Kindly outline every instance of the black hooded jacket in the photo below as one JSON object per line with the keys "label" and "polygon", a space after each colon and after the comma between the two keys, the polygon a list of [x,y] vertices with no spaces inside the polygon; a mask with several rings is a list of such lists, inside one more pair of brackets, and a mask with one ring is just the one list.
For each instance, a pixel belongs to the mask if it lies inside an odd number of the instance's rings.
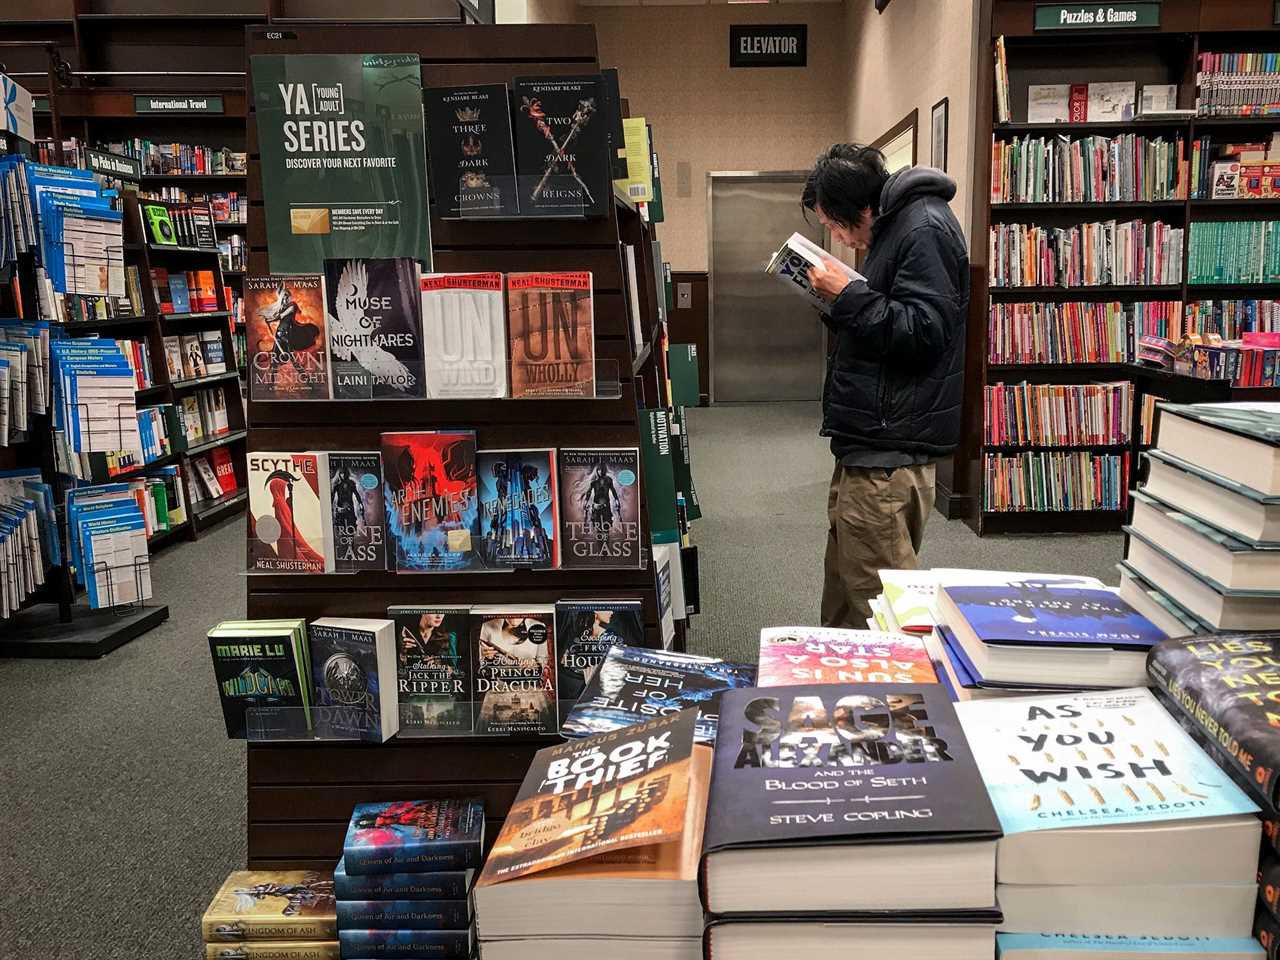
{"label": "black hooded jacket", "polygon": [[956,193],[955,182],[937,169],[917,166],[891,175],[883,187],[880,215],[873,224],[871,246],[861,271],[867,280],[851,282],[835,301],[827,324],[831,332],[823,397],[823,436],[830,436],[832,452],[838,458],[863,451],[885,451],[932,458],[948,455],[959,445],[964,364],[964,329],[969,296],[969,265],[962,229],[947,203]]}

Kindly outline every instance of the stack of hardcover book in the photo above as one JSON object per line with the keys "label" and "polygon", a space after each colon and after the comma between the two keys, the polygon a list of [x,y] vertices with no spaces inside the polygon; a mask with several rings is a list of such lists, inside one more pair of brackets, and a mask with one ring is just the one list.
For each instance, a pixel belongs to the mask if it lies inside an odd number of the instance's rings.
{"label": "stack of hardcover book", "polygon": [[1148,477],[1135,494],[1132,523],[1124,528],[1127,535],[1126,559],[1121,564],[1121,595],[1171,636],[1222,630],[1265,630],[1280,625],[1280,403],[1230,404],[1158,405],[1157,447],[1147,454]]}
{"label": "stack of hardcover book", "polygon": [[1144,688],[965,703],[957,709],[1003,827],[996,863],[997,892],[1005,933],[1185,937],[1246,937],[1252,929],[1255,897],[1254,878],[1260,834],[1256,805],[1206,755]]}
{"label": "stack of hardcover book", "polygon": [[786,956],[820,960],[858,956],[944,957],[948,960],[989,960],[994,950],[996,844],[1001,829],[946,690],[939,684],[832,684],[827,682],[729,691],[722,696],[701,876],[702,900],[709,917],[703,945],[712,960],[762,960]]}
{"label": "stack of hardcover book", "polygon": [[921,636],[878,631],[796,626],[762,628],[759,642],[758,685],[763,687],[786,686],[797,684],[862,683],[938,683],[938,675]]}
{"label": "stack of hardcover book", "polygon": [[484,960],[699,960],[703,915],[698,902],[697,879],[711,767],[711,749],[695,744],[696,708],[540,750],[534,759],[481,874],[475,893],[477,933]]}
{"label": "stack of hardcover book", "polygon": [[334,879],[331,874],[312,871],[233,871],[216,893],[201,920],[206,960],[245,960],[249,958],[274,958],[278,960],[338,960],[340,951],[336,935]]}
{"label": "stack of hardcover book", "polygon": [[440,798],[363,804],[355,806],[335,874],[337,927],[343,958],[386,958],[466,960],[474,953],[474,928],[470,893],[474,872],[481,862],[485,825],[483,801],[477,799]]}

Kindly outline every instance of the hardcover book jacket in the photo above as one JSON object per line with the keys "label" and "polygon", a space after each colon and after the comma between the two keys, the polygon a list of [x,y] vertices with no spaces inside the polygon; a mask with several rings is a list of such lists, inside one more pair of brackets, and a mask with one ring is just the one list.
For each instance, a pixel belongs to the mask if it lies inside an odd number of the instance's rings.
{"label": "hardcover book jacket", "polygon": [[244,313],[250,396],[255,400],[326,399],[329,395],[328,348],[322,278],[316,274],[282,277],[244,277]]}
{"label": "hardcover book jacket", "polygon": [[576,77],[566,76],[514,78],[516,147],[521,209],[527,213],[545,212],[579,216],[597,216],[605,214],[611,191],[607,116],[603,114],[602,77],[598,75]]}
{"label": "hardcover book jacket", "polygon": [[554,613],[552,609],[512,609],[477,610],[472,617],[474,660],[475,732],[494,735],[555,733],[558,711],[556,687]]}
{"label": "hardcover book jacket", "polygon": [[322,573],[326,570],[321,475],[319,458],[313,453],[281,453],[255,452],[248,455],[247,466],[249,495],[248,514],[248,565],[250,570],[285,573]]}
{"label": "hardcover book jacket", "polygon": [[329,502],[333,535],[334,571],[351,572],[361,570],[384,570],[386,566],[385,513],[380,458],[377,452],[329,453]]}
{"label": "hardcover book jacket", "polygon": [[589,675],[594,672],[609,651],[616,646],[642,647],[645,643],[641,601],[561,601],[556,604],[556,631],[558,650],[558,686],[560,700],[575,701],[581,697]]}
{"label": "hardcover book jacket", "polygon": [[455,870],[479,867],[484,833],[484,803],[477,799],[437,798],[426,800],[359,804],[354,809],[344,842],[342,863],[349,875],[387,874],[416,871]]}
{"label": "hardcover book jacket", "polygon": [[315,732],[318,738],[359,738],[381,743],[380,683],[374,635],[362,630],[313,624],[308,628],[315,700]]}
{"label": "hardcover book jacket", "polygon": [[555,480],[555,451],[551,449],[479,451],[477,455],[480,531],[479,550],[484,566],[493,569],[521,567],[550,568],[558,566],[559,505]]}
{"label": "hardcover book jacket", "polygon": [[507,336],[503,295],[504,281],[501,273],[434,274],[421,277],[420,284],[426,359],[426,396],[431,399],[493,399],[505,397],[507,392]]}
{"label": "hardcover book jacket", "polygon": [[918,637],[883,632],[807,627],[780,627],[761,630],[758,685],[768,687],[794,684],[835,683],[936,683],[937,678],[923,641]]}
{"label": "hardcover book jacket", "polygon": [[311,871],[235,871],[229,876],[215,895],[202,919],[202,935],[205,942],[273,941],[288,940],[333,940],[336,936],[334,881],[330,874]]}
{"label": "hardcover book jacket", "polygon": [[640,554],[639,493],[638,481],[639,453],[637,449],[561,449],[558,454],[558,480],[560,488],[562,526],[561,565],[568,568],[638,567]]}
{"label": "hardcover book jacket", "polygon": [[473,931],[469,928],[460,930],[366,929],[343,929],[338,932],[343,957],[377,960],[384,958],[404,958],[408,960],[422,960],[426,958],[439,958],[443,960],[469,960],[473,955]]}
{"label": "hardcover book jacket", "polygon": [[445,870],[423,873],[413,872],[370,875],[350,874],[346,872],[344,859],[340,859],[334,871],[335,891],[338,900],[465,900],[470,889],[473,872],[469,870]]}
{"label": "hardcover book jacket", "polygon": [[425,396],[424,353],[417,266],[411,258],[388,259],[325,260],[325,285],[333,399],[356,399],[417,398]]}
{"label": "hardcover book jacket", "polygon": [[[883,841],[897,838],[984,839],[1000,836],[999,824],[950,700],[941,684],[899,685],[831,685],[827,684],[731,690],[722,695],[704,850],[754,844]],[[818,790],[826,802],[818,809],[797,810],[794,800]]]}
{"label": "hardcover book jacket", "polygon": [[566,273],[509,273],[508,278],[508,334],[510,345],[511,398],[567,397],[595,398],[595,359],[592,275],[588,272]]}
{"label": "hardcover book jacket", "polygon": [[465,87],[428,88],[423,91],[429,154],[434,187],[441,216],[459,218],[514,216],[519,213],[516,186],[509,97],[506,84],[488,84]]}
{"label": "hardcover book jacket", "polygon": [[478,523],[474,430],[385,433],[380,437],[389,541],[394,545],[394,568],[401,572],[427,572],[469,570],[479,565],[473,542]]}
{"label": "hardcover book jacket", "polygon": [[948,585],[941,588],[956,606],[982,642],[991,643],[1101,647],[1142,650],[1163,639],[1165,635],[1111,590],[1039,583],[1024,582],[1007,585]]}
{"label": "hardcover book jacket", "polygon": [[388,608],[388,616],[395,622],[398,683],[398,702],[401,729],[470,731],[472,727],[471,676],[468,640],[468,607],[397,606]]}
{"label": "hardcover book jacket", "polygon": [[293,709],[305,709],[307,705],[288,630],[283,630],[276,637],[248,634],[243,637],[213,636],[208,637],[228,738],[244,740],[247,736],[246,711],[251,708],[280,707],[286,715]]}

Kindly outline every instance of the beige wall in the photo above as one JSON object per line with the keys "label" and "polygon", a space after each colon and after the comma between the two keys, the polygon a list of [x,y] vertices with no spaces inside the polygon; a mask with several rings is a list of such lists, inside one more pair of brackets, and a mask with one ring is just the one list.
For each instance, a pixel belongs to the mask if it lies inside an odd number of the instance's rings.
{"label": "beige wall", "polygon": [[915,108],[918,112],[917,162],[928,165],[931,153],[930,115],[933,104],[945,97],[949,97],[949,130],[948,173],[957,181],[958,191],[952,206],[968,234],[971,194],[969,179],[972,163],[974,112],[973,84],[974,0],[893,0],[883,14],[877,14],[870,0],[847,0],[846,44],[850,66],[847,75],[847,135],[858,142],[873,142]]}

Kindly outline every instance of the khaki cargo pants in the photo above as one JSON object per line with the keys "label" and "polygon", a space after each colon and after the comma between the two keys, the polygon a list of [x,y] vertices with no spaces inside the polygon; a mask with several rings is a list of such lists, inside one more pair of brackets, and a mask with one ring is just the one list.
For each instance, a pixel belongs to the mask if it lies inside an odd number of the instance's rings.
{"label": "khaki cargo pants", "polygon": [[915,569],[927,519],[935,500],[935,464],[891,468],[844,467],[837,460],[830,488],[828,504],[829,531],[825,556],[821,620],[823,626],[866,629],[866,619],[872,616],[869,602],[882,590],[877,570],[889,568]]}

